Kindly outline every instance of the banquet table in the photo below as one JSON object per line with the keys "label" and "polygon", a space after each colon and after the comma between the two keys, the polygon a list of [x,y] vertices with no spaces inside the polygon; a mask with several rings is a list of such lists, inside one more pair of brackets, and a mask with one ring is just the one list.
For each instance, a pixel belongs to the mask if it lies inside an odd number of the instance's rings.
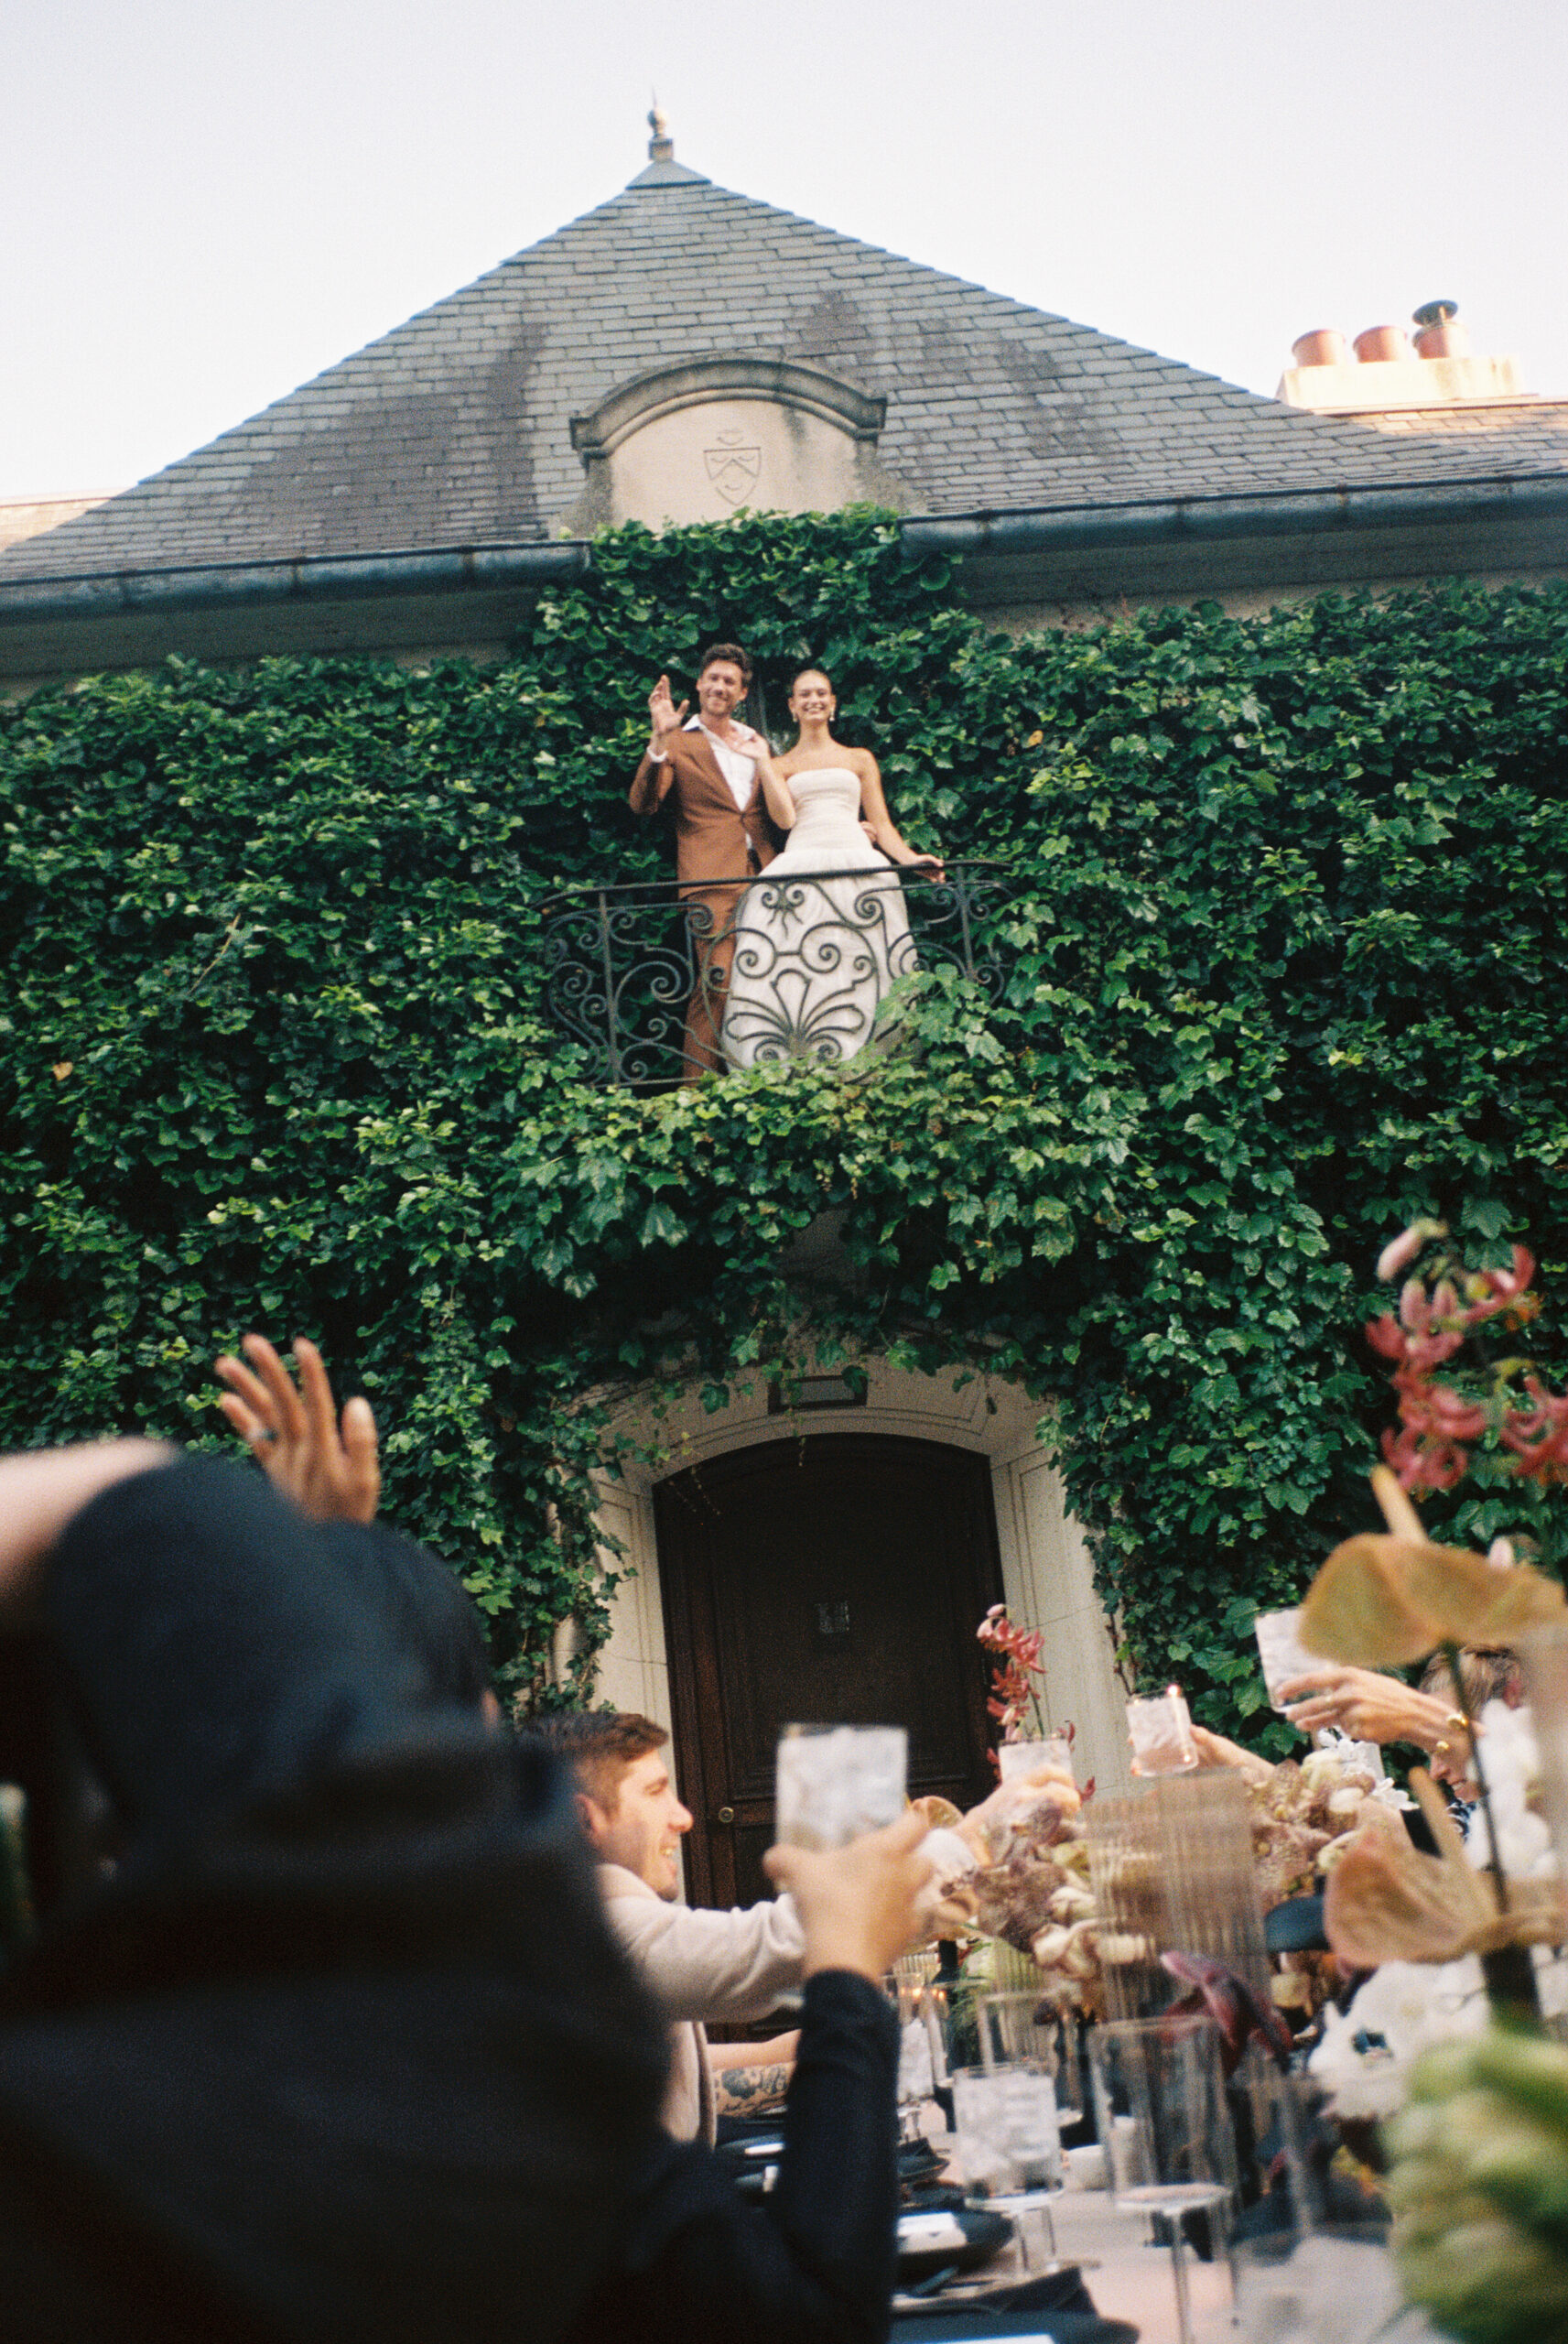
{"label": "banquet table", "polygon": [[[1180,2344],[1169,2249],[1153,2241],[1148,2216],[1117,2208],[1103,2190],[1070,2190],[1051,2202],[1059,2262],[1076,2262],[1101,2320],[1126,2322],[1139,2331],[1140,2344]],[[988,2291],[1019,2284],[1017,2265],[1000,2260],[973,2276],[973,2288],[956,2286],[893,2318],[892,2344],[946,2344],[961,2337],[970,2344],[979,2331],[1016,2344],[1089,2344],[1090,2327],[1060,2313],[984,2312]],[[1241,2344],[1227,2262],[1205,2263],[1190,2253],[1187,2263],[1195,2344]],[[1443,2344],[1421,2313],[1408,2310],[1379,2331],[1379,2344]],[[1345,2335],[1357,2334],[1354,2301],[1347,2302]],[[984,2329],[979,2330],[973,2314],[985,2313]]]}
{"label": "banquet table", "polygon": [[[1114,2207],[1105,2190],[1068,2190],[1051,2201],[1058,2261],[1081,2263],[1085,2283],[1102,2318],[1128,2322],[1140,2332],[1141,2344],[1179,2344],[1170,2250],[1153,2241],[1150,2218]],[[1011,2260],[1000,2261],[972,2275],[972,2285],[958,2285],[894,2319],[893,2344],[931,2344],[959,2332],[953,2313],[982,2308],[991,2289],[1018,2284],[1024,2275]],[[1195,2344],[1236,2344],[1228,2271],[1225,2263],[1206,2263],[1189,2254],[1187,2263]],[[1076,2344],[1080,2330],[1061,2315],[1021,2313],[996,2314],[993,2332],[1000,2338],[1053,2338],[1056,2344]],[[975,2326],[968,2321],[963,2331],[972,2337]]]}

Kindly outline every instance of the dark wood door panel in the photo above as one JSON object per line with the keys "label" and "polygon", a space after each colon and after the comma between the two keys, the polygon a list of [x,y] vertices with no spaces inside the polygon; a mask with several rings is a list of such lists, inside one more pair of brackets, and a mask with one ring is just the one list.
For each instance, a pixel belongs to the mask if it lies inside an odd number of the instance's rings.
{"label": "dark wood door panel", "polygon": [[974,1629],[1000,1586],[986,1460],[937,1444],[854,1435],[786,1440],[740,1452],[660,1484],[655,1505],[680,1782],[697,1819],[687,1865],[697,1901],[728,1903],[767,1893],[758,1859],[772,1839],[774,1746],[785,1721],[901,1723],[909,1731],[911,1792],[938,1791],[963,1803],[987,1788],[985,1673]]}

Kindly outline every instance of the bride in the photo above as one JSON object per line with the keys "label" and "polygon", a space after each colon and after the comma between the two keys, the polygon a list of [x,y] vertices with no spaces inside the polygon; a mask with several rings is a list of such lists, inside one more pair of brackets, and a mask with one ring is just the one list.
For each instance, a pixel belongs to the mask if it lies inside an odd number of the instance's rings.
{"label": "bride", "polygon": [[737,1069],[799,1056],[842,1062],[862,1047],[889,984],[917,965],[894,864],[943,875],[940,858],[911,850],[890,816],[876,760],[868,751],[844,746],[831,736],[837,704],[829,678],[810,666],[795,675],[787,705],[799,731],[795,747],[775,761],[757,736],[759,776],[770,819],[788,835],[785,849],[746,890],[735,923],[735,952],[722,1026],[724,1057]]}

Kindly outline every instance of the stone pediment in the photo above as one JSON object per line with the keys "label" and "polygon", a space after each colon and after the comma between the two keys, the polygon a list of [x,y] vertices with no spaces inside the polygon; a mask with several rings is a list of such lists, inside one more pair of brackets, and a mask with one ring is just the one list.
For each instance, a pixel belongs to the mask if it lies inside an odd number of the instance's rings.
{"label": "stone pediment", "polygon": [[906,508],[910,500],[879,462],[876,450],[888,404],[817,366],[771,357],[708,356],[651,370],[614,388],[592,411],[571,419],[571,439],[588,474],[584,495],[571,518],[581,530],[634,520],[654,527],[724,518],[742,507],[776,512],[830,511],[866,501]]}

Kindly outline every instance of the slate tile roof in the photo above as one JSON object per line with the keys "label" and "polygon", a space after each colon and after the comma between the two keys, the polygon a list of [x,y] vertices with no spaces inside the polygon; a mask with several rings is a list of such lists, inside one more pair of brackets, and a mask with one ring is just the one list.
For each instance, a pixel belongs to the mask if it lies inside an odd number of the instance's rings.
{"label": "slate tile roof", "polygon": [[652,164],[626,190],[177,463],[82,515],[0,555],[0,581],[510,543],[557,536],[585,484],[568,424],[632,376],[694,356],[735,353],[810,359],[889,404],[878,457],[906,488],[912,511],[935,515],[1526,477],[1568,471],[1568,403],[1526,404],[1467,430],[1454,418],[1328,418],[1293,410],[1101,332],[1030,308],[717,186],[674,161]]}

